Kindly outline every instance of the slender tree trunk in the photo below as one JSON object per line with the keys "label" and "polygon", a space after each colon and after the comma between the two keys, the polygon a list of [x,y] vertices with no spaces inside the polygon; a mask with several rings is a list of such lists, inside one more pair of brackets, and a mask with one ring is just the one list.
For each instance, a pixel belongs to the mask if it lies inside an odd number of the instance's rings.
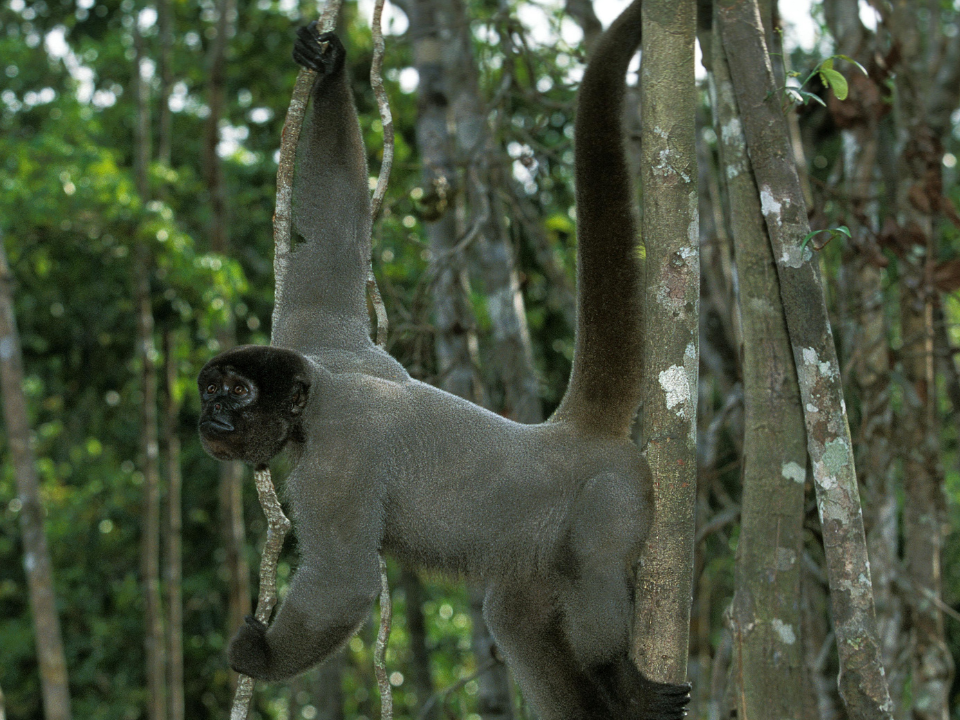
{"label": "slender tree trunk", "polygon": [[160,42],[159,73],[160,79],[158,116],[159,116],[157,160],[162,164],[169,167],[171,163],[172,147],[172,113],[170,109],[169,102],[173,88],[172,56],[173,34],[173,9],[171,0],[158,0],[157,5]]}
{"label": "slender tree trunk", "polygon": [[419,75],[418,99],[417,144],[423,167],[424,217],[427,235],[437,273],[434,300],[437,360],[441,386],[450,392],[475,401],[480,400],[481,390],[474,368],[472,344],[476,342],[472,336],[473,318],[466,301],[466,278],[462,254],[457,247],[457,225],[454,210],[454,196],[457,181],[453,167],[453,140],[449,135],[447,109],[449,102],[443,65],[443,48],[440,36],[440,21],[436,0],[413,0],[410,4],[412,26],[419,29],[414,41],[415,66]]}
{"label": "slender tree trunk", "polygon": [[[30,443],[30,432],[26,399],[23,390],[23,363],[20,339],[15,318],[13,298],[13,277],[7,262],[2,236],[0,236],[0,388],[2,392],[4,425],[17,485],[20,508],[20,524],[24,549],[24,569],[27,580],[37,653],[45,720],[70,720],[71,710],[67,668],[55,598],[52,566],[44,528],[44,516],[34,456]],[[2,692],[0,693],[0,720],[4,716]]]}
{"label": "slender tree trunk", "polygon": [[[951,40],[949,48],[941,48],[939,21],[935,14],[922,17],[914,3],[895,0],[889,25],[895,41],[903,48],[903,61],[898,69],[896,101],[900,149],[896,217],[899,239],[903,243],[899,265],[901,276],[901,363],[908,390],[903,404],[901,437],[904,462],[904,503],[903,512],[904,570],[911,586],[911,604],[908,618],[912,649],[910,686],[913,699],[912,713],[915,720],[946,720],[949,714],[949,691],[953,676],[953,661],[945,641],[943,614],[937,602],[942,596],[941,560],[945,515],[935,374],[933,311],[938,299],[933,277],[937,254],[937,225],[943,189],[942,177],[943,139],[949,131],[942,108],[954,109],[960,96],[957,49],[960,39]],[[936,56],[943,55],[949,60],[941,66]],[[943,86],[944,70],[951,81]]]}
{"label": "slender tree trunk", "polygon": [[165,571],[167,610],[166,634],[167,648],[167,684],[169,692],[169,720],[185,720],[183,652],[182,583],[182,503],[181,447],[178,433],[180,402],[177,390],[178,373],[174,331],[168,330],[164,334],[164,357],[165,365],[163,442],[167,477],[166,537]]}
{"label": "slender tree trunk", "polygon": [[477,63],[473,53],[473,39],[463,0],[452,0],[440,16],[446,26],[444,36],[451,38],[444,47],[446,79],[456,131],[455,138],[459,163],[468,170],[461,183],[467,191],[459,196],[466,204],[460,235],[470,232],[478,232],[470,257],[476,263],[476,274],[482,278],[493,332],[492,345],[497,360],[496,367],[503,385],[503,406],[496,409],[509,417],[523,423],[537,423],[543,420],[524,305],[512,250],[503,221],[504,214],[497,190],[504,182],[487,120],[488,115],[480,92]]}
{"label": "slender tree trunk", "polygon": [[841,379],[817,264],[809,247],[801,250],[801,241],[809,231],[804,201],[769,60],[756,1],[720,0],[717,16],[760,197],[760,201],[777,264],[780,290],[801,390],[807,433],[807,443],[816,485],[841,665],[840,689],[852,718],[889,718],[892,708],[881,664],[868,561],[851,442],[842,393]]}
{"label": "slender tree trunk", "polygon": [[734,674],[737,685],[737,717],[746,718],[803,719],[806,707],[800,613],[800,574],[803,549],[804,487],[806,476],[805,435],[798,382],[779,293],[776,268],[766,232],[722,42],[712,42],[715,118],[720,141],[722,176],[726,178],[739,281],[739,306],[742,319],[745,428],[742,477],[743,487],[740,536],[737,551],[734,600],[730,617],[733,634]]}
{"label": "slender tree trunk", "polygon": [[850,208],[844,221],[851,231],[850,249],[845,254],[843,275],[846,280],[850,317],[844,343],[855,358],[855,376],[860,398],[860,419],[857,434],[857,468],[863,496],[863,509],[883,663],[893,698],[901,697],[905,677],[901,667],[903,612],[894,584],[897,573],[900,529],[897,492],[894,476],[896,469],[889,369],[891,365],[882,269],[886,262],[876,241],[881,221],[877,162],[880,150],[880,121],[889,106],[882,102],[883,92],[874,59],[881,52],[876,35],[867,32],[860,21],[858,0],[830,0],[824,4],[824,13],[838,52],[854,58],[870,70],[868,76],[855,69],[847,74],[851,93],[843,103],[830,98],[830,106],[842,134],[844,187]]}
{"label": "slender tree trunk", "polygon": [[[227,48],[233,29],[236,11],[234,0],[218,0],[214,42],[209,49],[208,62],[209,68],[207,94],[210,111],[205,124],[204,165],[208,195],[211,205],[210,247],[213,252],[228,256],[230,249],[228,206],[222,163],[217,151],[219,140],[219,128],[225,109]],[[242,462],[220,462],[219,503],[223,546],[225,550],[224,565],[228,574],[228,603],[227,632],[231,634],[244,623],[244,617],[251,614],[250,568],[245,555],[245,528],[243,510],[243,487],[245,472]],[[217,339],[222,351],[236,345],[234,319],[231,313],[226,325],[217,330]]]}
{"label": "slender tree trunk", "polygon": [[[137,316],[137,354],[140,364],[142,395],[141,417],[143,490],[144,496],[141,525],[141,581],[143,589],[145,614],[145,638],[148,716],[150,720],[167,720],[165,643],[160,588],[160,482],[157,403],[157,374],[150,278],[153,261],[149,248],[142,242],[136,246],[134,276]],[[135,177],[137,190],[143,203],[150,200],[148,172],[150,156],[150,124],[149,89],[141,74],[144,52],[142,37],[135,28],[136,59],[135,63],[134,88],[137,101],[137,116],[135,146]]]}
{"label": "slender tree trunk", "polygon": [[696,6],[694,0],[648,0],[644,3],[641,79],[643,223],[642,234],[646,248],[646,287],[644,343],[643,433],[644,447],[654,478],[654,520],[643,556],[637,591],[634,649],[639,667],[655,681],[682,683],[686,678],[692,587],[697,465],[696,447],[699,350],[699,234],[695,130],[696,92],[694,77],[694,49]]}

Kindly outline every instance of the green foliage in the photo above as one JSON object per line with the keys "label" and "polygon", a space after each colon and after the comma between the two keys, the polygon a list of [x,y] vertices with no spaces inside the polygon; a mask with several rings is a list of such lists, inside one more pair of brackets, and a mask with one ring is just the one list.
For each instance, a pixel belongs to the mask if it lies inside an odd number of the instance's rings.
{"label": "green foliage", "polygon": [[[208,70],[206,55],[214,35],[214,15],[206,5],[173,0],[171,123],[174,139],[169,163],[154,162],[149,169],[150,200],[139,197],[134,182],[134,25],[145,3],[111,0],[84,7],[47,1],[15,0],[0,9],[0,229],[16,282],[16,311],[25,357],[27,393],[76,717],[115,720],[142,717],[145,698],[142,597],[139,558],[142,487],[139,417],[142,402],[137,355],[133,278],[135,247],[145,243],[152,257],[150,278],[159,361],[163,363],[161,333],[173,333],[174,394],[182,403],[179,433],[183,443],[184,638],[188,718],[222,717],[232,695],[224,654],[227,637],[216,465],[203,454],[196,439],[196,372],[219,347],[217,333],[232,316],[240,342],[267,342],[272,305],[272,217],[280,130],[296,72],[288,58],[293,27],[311,18],[313,6],[241,1],[228,53],[225,115],[220,130],[229,218],[230,258],[212,254],[207,240],[212,220],[204,164]],[[542,265],[546,256],[572,283],[575,227],[568,213],[573,197],[570,173],[573,87],[569,73],[583,57],[579,48],[561,44],[508,59],[513,88],[506,92],[502,42],[510,33],[499,10],[487,2],[471,7],[482,91],[499,99],[491,109],[497,143],[512,149],[502,168],[505,188],[519,169],[527,175],[520,208],[505,193],[512,240],[518,250],[535,350],[550,404],[557,402],[569,372],[571,330],[563,318],[564,297]],[[395,164],[384,213],[375,230],[375,267],[391,318],[391,350],[422,378],[436,375],[428,307],[437,265],[421,239],[425,220],[415,132],[417,97],[399,89],[400,70],[413,64],[409,42],[389,37],[385,76],[397,130]],[[42,717],[36,658],[21,559],[18,501],[10,463],[0,463],[0,677],[9,716],[33,720]],[[468,601],[461,586],[429,582],[425,611],[434,685],[441,690],[474,673]],[[381,127],[367,78],[372,48],[369,32],[353,4],[346,4],[343,24],[372,175],[380,169]],[[369,627],[349,645],[343,681],[349,716],[372,718],[379,712],[370,658],[374,631]],[[387,664],[404,678],[396,688],[397,718],[412,717],[425,700],[412,690],[404,592],[395,590],[395,624]],[[159,143],[160,37],[147,12],[140,24],[146,56],[151,59],[151,138],[154,151]],[[249,487],[245,496],[249,562],[256,567],[265,527],[260,509]],[[283,717],[290,691],[281,684],[258,693],[258,717]],[[448,709],[465,718],[476,710],[477,681],[471,681],[445,701]],[[485,313],[485,296],[477,292],[478,315]],[[484,369],[495,367],[496,358],[483,356]],[[0,458],[6,458],[5,437],[0,431]]]}
{"label": "green foliage", "polygon": [[800,246],[801,251],[806,248],[807,244],[814,238],[818,236],[826,236],[818,242],[814,244],[815,249],[820,250],[835,239],[845,237],[849,239],[851,236],[850,230],[845,226],[837,226],[839,227],[813,231],[807,234],[803,239]]}
{"label": "green foliage", "polygon": [[[796,87],[787,86],[783,88],[783,95],[787,102],[803,105],[811,101],[826,107],[826,103],[816,94],[803,89],[814,77],[818,77],[826,89],[832,89],[838,100],[843,101],[848,97],[848,83],[845,77],[833,67],[835,59],[841,59],[851,63],[867,76],[867,71],[860,63],[846,55],[836,54],[820,62],[808,76]],[[794,78],[800,78],[801,74],[797,72],[789,72],[788,76]]]}

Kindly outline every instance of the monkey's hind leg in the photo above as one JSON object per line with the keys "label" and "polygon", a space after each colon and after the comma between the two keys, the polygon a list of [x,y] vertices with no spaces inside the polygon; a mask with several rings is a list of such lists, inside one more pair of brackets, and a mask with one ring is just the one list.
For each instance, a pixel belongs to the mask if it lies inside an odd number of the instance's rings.
{"label": "monkey's hind leg", "polygon": [[641,533],[637,524],[642,508],[641,500],[619,476],[611,473],[598,477],[586,485],[571,515],[568,562],[565,575],[568,579],[558,597],[563,623],[563,631],[576,659],[584,669],[598,695],[602,696],[611,710],[610,716],[622,720],[678,720],[684,716],[689,697],[689,686],[656,683],[645,677],[629,658],[631,629],[634,610],[634,579],[627,562],[634,557]]}
{"label": "monkey's hind leg", "polygon": [[521,689],[525,698],[535,709],[539,720],[612,720],[617,717],[601,695],[597,694],[595,684],[576,662],[564,637],[554,595],[547,582],[532,582],[525,586],[513,586],[508,580],[502,587],[489,587],[484,603],[484,615],[496,641]]}

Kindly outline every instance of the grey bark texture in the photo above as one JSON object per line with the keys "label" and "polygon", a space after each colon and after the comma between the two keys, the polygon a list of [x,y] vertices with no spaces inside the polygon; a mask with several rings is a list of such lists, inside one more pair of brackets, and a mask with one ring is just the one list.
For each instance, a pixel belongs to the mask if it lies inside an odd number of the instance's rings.
{"label": "grey bark texture", "polygon": [[451,114],[456,127],[455,139],[458,164],[468,169],[461,181],[466,192],[458,196],[467,203],[461,210],[463,217],[459,235],[476,230],[477,236],[469,255],[471,267],[482,282],[493,332],[492,346],[500,381],[503,386],[503,406],[497,410],[522,423],[537,423],[543,420],[524,303],[513,253],[503,219],[505,215],[497,190],[511,179],[502,176],[503,165],[495,161],[497,153],[487,120],[488,114],[479,85],[479,70],[473,52],[473,40],[463,0],[453,0],[445,4],[448,10],[440,16],[446,18],[446,33],[449,37],[443,48],[446,83],[451,101]]}
{"label": "grey bark texture", "polygon": [[[67,668],[55,598],[52,566],[44,526],[44,514],[34,454],[31,448],[27,403],[23,388],[24,375],[21,345],[14,312],[13,291],[14,281],[0,235],[0,390],[2,394],[4,426],[17,485],[18,499],[21,505],[19,521],[24,549],[24,563],[37,652],[45,720],[71,720],[71,709]],[[2,692],[0,693],[0,718],[3,714]]]}
{"label": "grey bark texture", "polygon": [[639,668],[656,681],[682,683],[686,678],[692,586],[697,468],[698,327],[699,321],[699,233],[695,131],[696,93],[694,78],[694,50],[696,7],[694,0],[649,0],[643,4],[643,37],[640,75],[642,130],[641,186],[643,197],[642,233],[646,252],[644,324],[643,446],[653,475],[655,518],[643,553],[637,591],[634,649]]}
{"label": "grey bark texture", "polygon": [[733,640],[733,664],[738,718],[803,719],[806,703],[800,615],[800,576],[803,548],[804,490],[806,475],[805,433],[798,382],[779,293],[776,268],[765,227],[722,42],[713,42],[713,101],[717,136],[720,140],[721,174],[726,183],[739,282],[739,308],[742,319],[745,428],[742,475],[741,525],[735,571],[735,592],[730,617]]}
{"label": "grey bark texture", "polygon": [[807,433],[807,447],[812,465],[824,540],[841,671],[840,690],[851,718],[890,718],[892,709],[881,661],[865,537],[851,441],[842,392],[840,371],[825,305],[819,267],[809,247],[801,249],[801,241],[809,231],[806,208],[763,35],[763,29],[756,1],[720,0],[717,13],[719,29],[727,56],[764,216],[778,270],[780,290],[799,380]]}
{"label": "grey bark texture", "polygon": [[[887,263],[876,243],[881,211],[878,160],[881,156],[881,121],[886,112],[880,78],[853,70],[849,72],[850,94],[842,104],[831,99],[830,106],[842,126],[844,185],[850,208],[845,221],[852,234],[841,281],[848,308],[848,321],[844,330],[844,344],[856,359],[853,368],[860,399],[860,420],[855,432],[857,438],[856,463],[863,496],[864,518],[883,663],[892,698],[901,698],[906,676],[902,654],[903,605],[894,583],[900,570],[898,548],[901,529],[895,478],[897,453],[894,430],[890,372],[892,362],[885,308],[884,280],[881,267]],[[858,0],[830,0],[824,4],[824,14],[836,44],[836,51],[851,57],[870,68],[879,49],[877,34],[867,32],[860,21]],[[896,715],[902,718],[903,708]]]}

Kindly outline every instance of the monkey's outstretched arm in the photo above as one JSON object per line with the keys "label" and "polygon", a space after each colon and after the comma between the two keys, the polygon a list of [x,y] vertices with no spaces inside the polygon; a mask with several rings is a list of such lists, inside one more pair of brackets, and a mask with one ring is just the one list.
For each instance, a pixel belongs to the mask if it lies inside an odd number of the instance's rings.
{"label": "monkey's outstretched arm", "polygon": [[373,542],[362,542],[355,548],[344,542],[345,528],[338,528],[332,519],[327,526],[301,542],[301,563],[277,614],[269,627],[253,618],[247,618],[230,643],[229,656],[231,667],[238,672],[262,680],[282,680],[298,675],[324,660],[346,642],[368,617],[373,600],[381,589],[378,556]]}
{"label": "monkey's outstretched arm", "polygon": [[311,94],[311,105],[298,148],[294,182],[293,213],[294,240],[302,240],[291,259],[273,333],[273,344],[310,354],[323,345],[356,349],[369,345],[369,326],[365,290],[370,257],[370,204],[366,158],[359,123],[344,63],[345,49],[334,33],[318,33],[315,23],[299,30],[293,56],[298,63],[318,73]]}

